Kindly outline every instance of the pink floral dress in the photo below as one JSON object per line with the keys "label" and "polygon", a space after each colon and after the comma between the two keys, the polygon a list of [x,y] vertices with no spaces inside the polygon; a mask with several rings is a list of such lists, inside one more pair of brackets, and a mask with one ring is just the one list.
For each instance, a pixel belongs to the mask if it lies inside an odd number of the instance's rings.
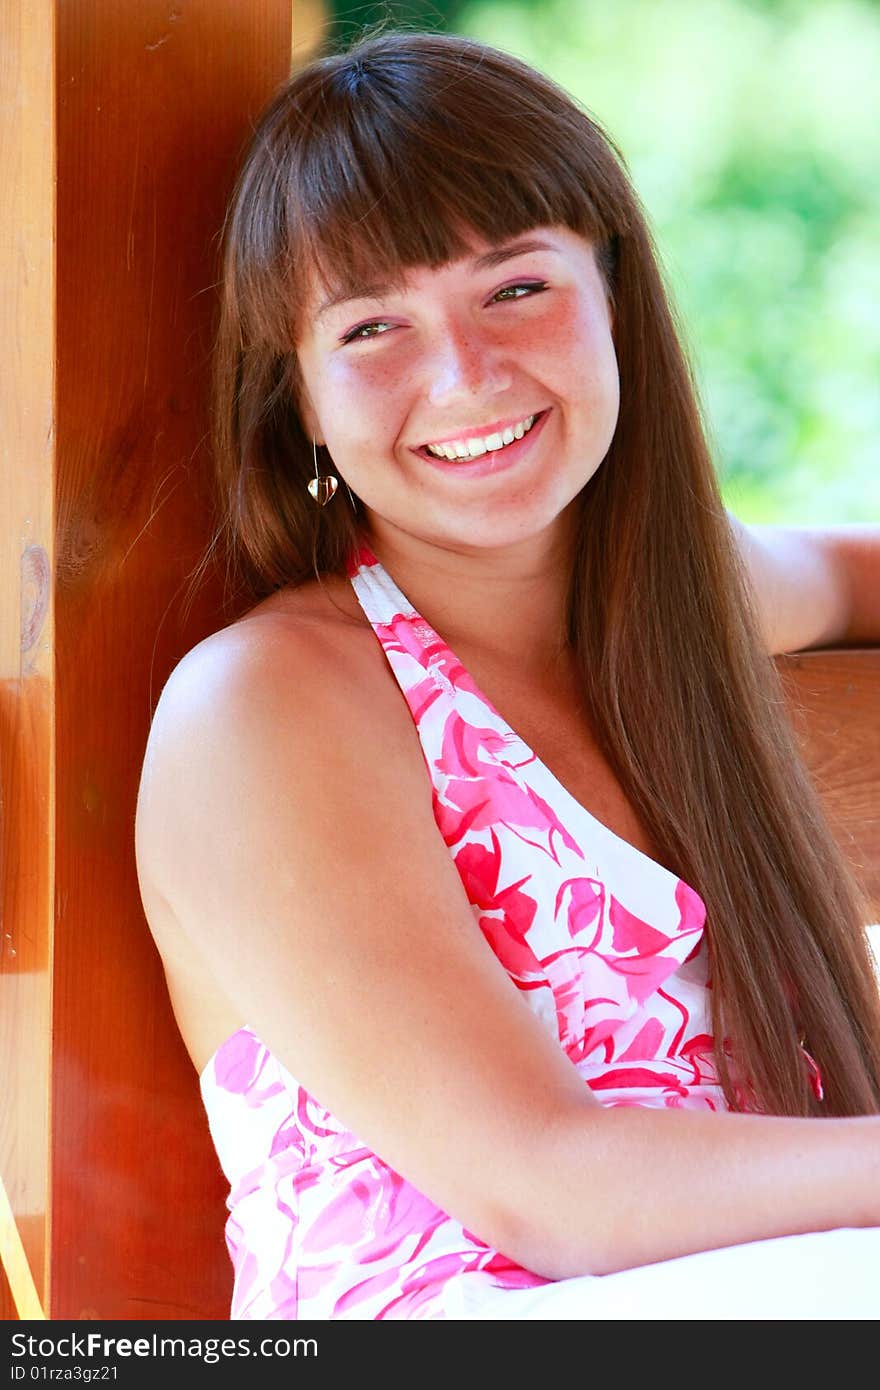
{"label": "pink floral dress", "polygon": [[[412,714],[433,784],[434,815],[472,905],[474,921],[524,997],[602,1103],[711,1110],[726,1108],[712,1061],[704,903],[693,887],[616,835],[578,803],[499,715],[437,633],[422,619],[364,544],[349,564],[350,579]],[[246,1026],[225,1041],[201,1074],[201,1091],[216,1151],[230,1186],[226,1240],[235,1271],[231,1319],[379,1319],[594,1316],[617,1316],[606,1300],[611,1285],[646,1272],[551,1282],[516,1265],[441,1210],[333,1118]],[[655,1288],[622,1305],[634,1316],[646,1316],[645,1299],[659,1307]]]}

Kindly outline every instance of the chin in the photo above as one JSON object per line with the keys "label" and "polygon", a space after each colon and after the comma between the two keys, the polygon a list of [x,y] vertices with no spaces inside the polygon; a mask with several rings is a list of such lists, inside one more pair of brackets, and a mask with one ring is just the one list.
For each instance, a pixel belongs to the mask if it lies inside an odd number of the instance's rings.
{"label": "chin", "polygon": [[528,511],[509,509],[504,516],[502,507],[487,512],[479,518],[474,517],[473,513],[437,516],[430,518],[423,512],[417,529],[408,524],[399,528],[421,542],[464,553],[495,552],[531,544],[544,544],[565,530],[565,510],[537,509],[532,507]]}

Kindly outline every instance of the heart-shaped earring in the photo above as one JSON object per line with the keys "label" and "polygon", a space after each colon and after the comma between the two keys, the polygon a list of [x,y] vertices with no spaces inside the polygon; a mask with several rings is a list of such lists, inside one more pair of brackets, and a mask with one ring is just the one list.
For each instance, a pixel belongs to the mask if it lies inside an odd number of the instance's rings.
{"label": "heart-shaped earring", "polygon": [[313,499],[323,508],[335,494],[338,486],[338,479],[331,474],[311,478],[308,483],[308,490]]}
{"label": "heart-shaped earring", "polygon": [[325,506],[335,494],[338,486],[338,480],[334,474],[319,475],[318,471],[316,442],[313,438],[313,453],[315,468],[315,478],[310,480],[307,485],[310,495],[321,507]]}

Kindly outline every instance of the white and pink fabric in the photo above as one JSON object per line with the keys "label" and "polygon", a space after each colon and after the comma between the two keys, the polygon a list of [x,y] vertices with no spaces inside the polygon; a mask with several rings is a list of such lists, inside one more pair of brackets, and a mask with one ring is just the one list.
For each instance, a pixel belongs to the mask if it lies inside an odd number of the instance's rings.
{"label": "white and pink fabric", "polygon": [[[474,921],[519,990],[603,1105],[725,1109],[713,1064],[704,902],[693,888],[607,828],[576,801],[500,716],[437,633],[417,613],[364,543],[349,565],[350,580],[411,711],[433,784],[435,817],[473,909]],[[201,1074],[201,1091],[218,1157],[230,1185],[226,1239],[235,1272],[231,1319],[271,1319],[869,1317],[880,1315],[880,1231],[848,1231],[784,1238],[693,1256],[601,1278],[587,1276],[552,1282],[521,1268],[446,1214],[337,1122],[246,1026],[225,1041]]]}

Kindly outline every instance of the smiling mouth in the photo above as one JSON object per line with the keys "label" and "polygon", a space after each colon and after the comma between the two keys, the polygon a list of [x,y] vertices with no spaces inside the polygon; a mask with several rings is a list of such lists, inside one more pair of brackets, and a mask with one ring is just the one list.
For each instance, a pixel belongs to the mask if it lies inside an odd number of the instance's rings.
{"label": "smiling mouth", "polygon": [[535,414],[526,416],[510,425],[482,436],[473,436],[466,439],[451,440],[436,444],[425,444],[418,450],[434,458],[441,459],[451,462],[466,462],[488,453],[498,452],[524,437],[547,412],[542,411]]}

